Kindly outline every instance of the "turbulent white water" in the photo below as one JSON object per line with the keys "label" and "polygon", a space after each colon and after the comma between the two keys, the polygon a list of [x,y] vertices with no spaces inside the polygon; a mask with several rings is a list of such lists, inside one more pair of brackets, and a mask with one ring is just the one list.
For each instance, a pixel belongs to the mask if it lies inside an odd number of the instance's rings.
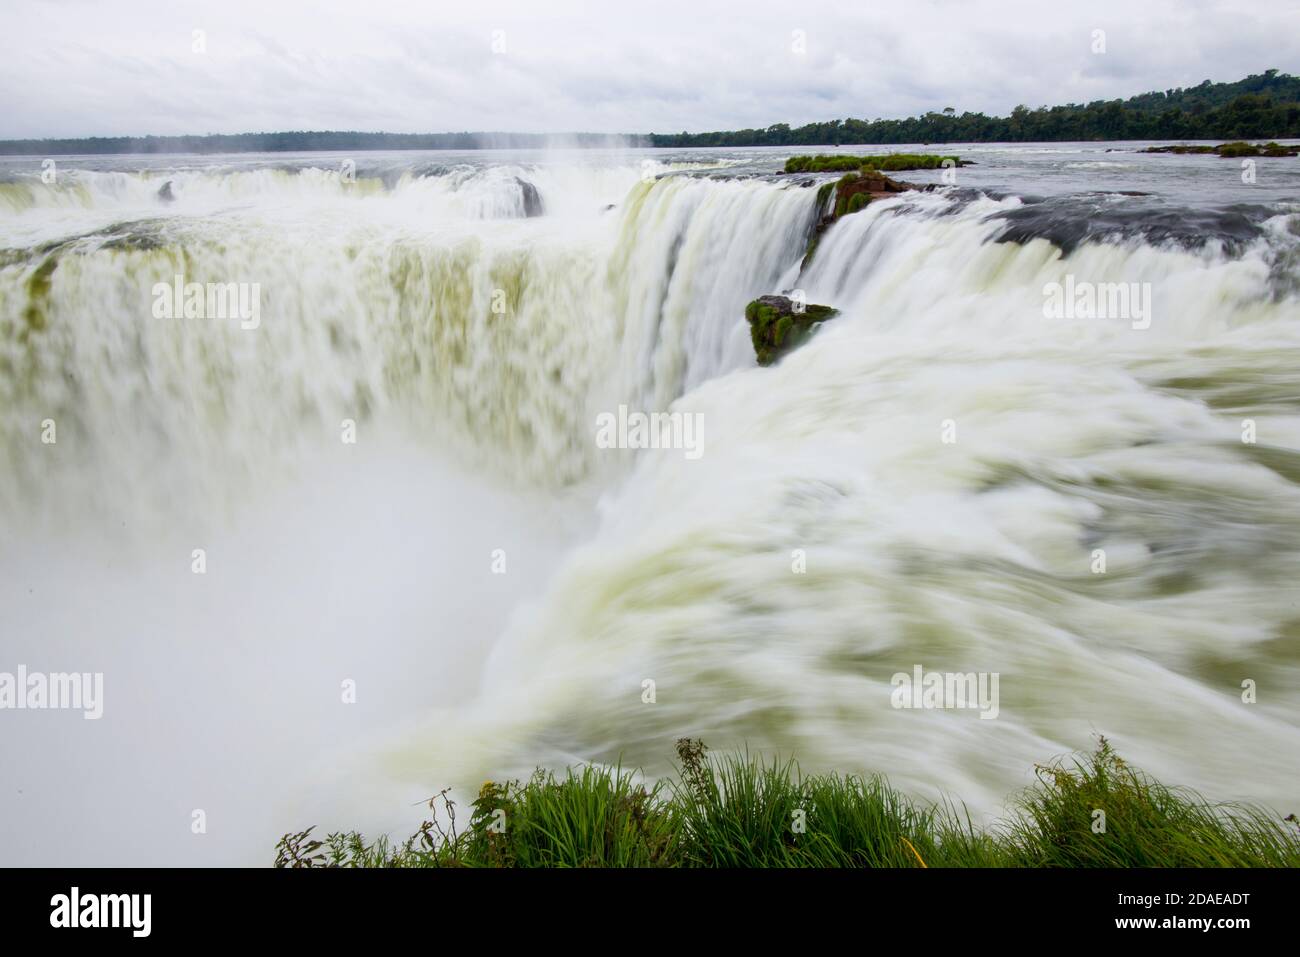
{"label": "turbulent white water", "polygon": [[[310,822],[407,828],[413,802],[442,786],[590,759],[665,771],[675,737],[796,755],[804,767],[883,772],[903,788],[994,815],[1037,763],[1108,734],[1123,754],[1165,780],[1289,811],[1299,780],[1300,626],[1294,584],[1300,571],[1300,302],[1296,297],[1297,214],[1281,203],[1244,239],[1151,243],[1132,233],[1072,244],[996,242],[1026,201],[949,190],[877,202],[831,227],[801,272],[817,191],[771,177],[724,180],[634,160],[600,165],[507,163],[341,175],[337,169],[201,169],[164,173],[74,172],[55,188],[28,177],[0,184],[0,508],[6,531],[0,562],[1,667],[105,672],[105,719],[63,714],[3,715],[4,841],[24,861],[263,860],[278,833]],[[773,368],[756,367],[742,310],[750,298],[796,288],[842,313]],[[924,669],[1000,674],[1000,715],[891,708],[891,675]],[[619,407],[701,415],[704,454],[598,449],[595,417]],[[262,321],[154,318],[152,287],[180,273],[189,281],[259,283]],[[1150,328],[1121,319],[1045,319],[1043,286],[1067,280],[1151,284]],[[98,807],[122,826],[68,823]],[[191,809],[209,809],[210,834],[190,834]],[[203,547],[210,572],[191,574],[191,549]],[[357,681],[357,705],[339,703],[345,679]],[[357,444],[340,441],[343,420],[356,421]],[[1258,683],[1258,703],[1241,702],[1244,680]],[[57,422],[57,443],[41,442],[44,420]]]}

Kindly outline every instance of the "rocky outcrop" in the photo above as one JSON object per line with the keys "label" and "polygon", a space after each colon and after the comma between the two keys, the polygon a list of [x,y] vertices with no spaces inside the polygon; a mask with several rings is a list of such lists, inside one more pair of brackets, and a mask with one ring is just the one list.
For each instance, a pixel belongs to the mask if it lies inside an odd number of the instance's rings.
{"label": "rocky outcrop", "polygon": [[[929,190],[932,186],[918,187],[895,180],[876,170],[866,169],[856,173],[848,173],[835,182],[823,184],[818,190],[817,205],[821,213],[813,228],[801,267],[806,267],[811,260],[823,233],[840,218],[862,210],[873,200],[913,190]],[[834,203],[830,203],[832,191],[834,195]]]}
{"label": "rocky outcrop", "polygon": [[[809,263],[824,232],[841,218],[865,209],[872,201],[916,190],[929,191],[933,185],[919,187],[893,179],[878,168],[888,162],[897,168],[925,169],[964,164],[956,157],[922,156],[896,154],[884,157],[821,156],[811,157],[793,157],[787,162],[785,172],[820,172],[830,169],[850,169],[839,180],[823,183],[818,189],[816,205],[818,217],[813,225],[801,268]],[[832,306],[802,303],[783,296],[767,295],[750,302],[745,311],[757,360],[761,366],[770,365],[807,339],[819,324],[838,314]],[[812,180],[801,185],[812,186]]]}
{"label": "rocky outcrop", "polygon": [[1190,154],[1212,154],[1227,158],[1248,157],[1294,157],[1300,154],[1300,150],[1293,146],[1279,144],[1271,141],[1263,144],[1253,144],[1242,141],[1236,141],[1215,146],[1201,145],[1174,145],[1149,147],[1139,152],[1152,153],[1168,153],[1181,155]]}
{"label": "rocky outcrop", "polygon": [[857,211],[865,206],[871,199],[887,197],[891,195],[918,189],[919,188],[896,180],[876,170],[864,170],[855,174],[847,174],[834,184],[836,201],[832,214],[835,218]]}
{"label": "rocky outcrop", "polygon": [[858,156],[843,154],[825,154],[792,156],[786,162],[783,172],[788,173],[821,172],[837,172],[873,169],[886,172],[896,172],[912,170],[926,170],[973,165],[972,161],[966,161],[957,156],[947,156],[932,154],[893,154]]}
{"label": "rocky outcrop", "polygon": [[531,218],[543,215],[544,208],[540,194],[536,187],[529,181],[516,177],[516,182],[521,189],[526,217]]}
{"label": "rocky outcrop", "polygon": [[751,328],[751,337],[758,363],[763,366],[768,366],[807,339],[816,325],[838,314],[834,308],[825,305],[805,304],[785,296],[767,295],[750,302],[744,313]]}

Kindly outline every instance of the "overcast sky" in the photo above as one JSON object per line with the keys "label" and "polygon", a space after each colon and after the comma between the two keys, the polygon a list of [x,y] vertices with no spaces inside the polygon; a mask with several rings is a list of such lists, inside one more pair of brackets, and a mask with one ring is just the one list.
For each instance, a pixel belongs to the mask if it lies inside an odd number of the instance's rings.
{"label": "overcast sky", "polygon": [[[0,0],[0,138],[338,129],[399,131],[644,132],[698,131],[855,117],[901,117],[947,106],[1002,115],[1019,102],[1034,106],[1108,98],[1212,80],[1234,80],[1270,67],[1300,73],[1300,3],[1295,0],[1097,0],[1067,5],[1068,0],[921,0],[883,4],[854,0],[669,0],[665,2],[540,0],[501,3],[488,0],[224,0],[208,3],[171,0]],[[1097,30],[1104,31],[1105,53],[1093,52]]]}

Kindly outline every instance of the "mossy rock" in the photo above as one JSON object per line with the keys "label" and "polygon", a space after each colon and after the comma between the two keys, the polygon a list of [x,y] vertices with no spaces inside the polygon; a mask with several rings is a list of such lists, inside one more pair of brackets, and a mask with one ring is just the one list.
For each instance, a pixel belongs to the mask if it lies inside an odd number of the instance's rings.
{"label": "mossy rock", "polygon": [[27,303],[22,312],[28,331],[37,332],[44,331],[48,323],[46,312],[49,297],[52,287],[52,276],[58,265],[57,255],[51,254],[33,271],[26,281]]}
{"label": "mossy rock", "polygon": [[845,214],[851,214],[859,211],[867,206],[870,200],[870,194],[860,192],[851,196],[846,206]]}
{"label": "mossy rock", "polygon": [[1293,146],[1286,146],[1271,141],[1260,147],[1260,155],[1272,157],[1294,157],[1300,154],[1300,150]]}
{"label": "mossy rock", "polygon": [[[821,235],[839,219],[865,209],[873,199],[918,189],[912,185],[895,180],[876,169],[865,169],[848,173],[836,181],[822,184],[817,195],[817,209],[822,212],[813,227],[800,269],[807,267],[816,251]],[[934,187],[918,187],[927,190]]]}
{"label": "mossy rock", "polygon": [[1283,145],[1272,141],[1262,144],[1254,144],[1243,141],[1233,141],[1215,146],[1199,145],[1177,145],[1150,147],[1141,151],[1148,153],[1168,153],[1180,155],[1188,155],[1212,154],[1227,158],[1252,157],[1258,156],[1269,157],[1294,157],[1300,154],[1296,147]]}
{"label": "mossy rock", "polygon": [[818,324],[838,314],[837,310],[826,305],[803,304],[784,296],[763,296],[749,303],[744,311],[751,328],[751,337],[758,363],[763,366],[768,366],[805,341]]}
{"label": "mossy rock", "polygon": [[846,175],[833,184],[835,199],[830,221],[819,224],[822,231],[836,219],[859,211],[865,208],[873,198],[883,198],[893,194],[914,190],[913,186],[895,180],[876,170],[871,169]]}
{"label": "mossy rock", "polygon": [[1216,150],[1220,156],[1227,157],[1254,156],[1258,154],[1258,149],[1252,145],[1247,143],[1238,141],[1220,145]]}
{"label": "mossy rock", "polygon": [[1215,154],[1220,147],[1201,145],[1181,145],[1159,146],[1148,147],[1140,152],[1147,153],[1167,153],[1179,155],[1196,154]]}
{"label": "mossy rock", "polygon": [[932,154],[896,154],[863,156],[827,154],[793,156],[787,160],[784,169],[784,173],[808,173],[844,171],[878,170],[894,172],[912,170],[929,170],[943,167],[947,161],[956,166],[971,165],[969,161],[963,161],[957,156],[947,156]]}
{"label": "mossy rock", "polygon": [[1231,158],[1260,156],[1265,157],[1294,157],[1300,154],[1296,147],[1285,146],[1272,141],[1262,144],[1253,144],[1239,141],[1219,145],[1215,150],[1221,157]]}

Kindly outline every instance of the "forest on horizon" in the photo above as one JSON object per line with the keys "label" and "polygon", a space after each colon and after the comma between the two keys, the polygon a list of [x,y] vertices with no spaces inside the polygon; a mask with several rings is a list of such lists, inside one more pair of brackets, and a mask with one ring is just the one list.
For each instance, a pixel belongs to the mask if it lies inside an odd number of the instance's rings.
{"label": "forest on horizon", "polygon": [[1018,106],[1005,118],[947,108],[904,119],[844,119],[793,127],[781,122],[765,128],[696,133],[615,135],[583,133],[553,135],[545,134],[469,132],[413,134],[351,131],[301,131],[173,136],[59,138],[0,141],[0,155],[24,155],[285,152],[360,150],[454,150],[543,148],[561,143],[577,147],[644,146],[673,148],[1079,141],[1122,140],[1211,140],[1300,138],[1300,77],[1270,69],[1231,83],[1204,81],[1197,86],[1144,93],[1126,99],[1033,108]]}

